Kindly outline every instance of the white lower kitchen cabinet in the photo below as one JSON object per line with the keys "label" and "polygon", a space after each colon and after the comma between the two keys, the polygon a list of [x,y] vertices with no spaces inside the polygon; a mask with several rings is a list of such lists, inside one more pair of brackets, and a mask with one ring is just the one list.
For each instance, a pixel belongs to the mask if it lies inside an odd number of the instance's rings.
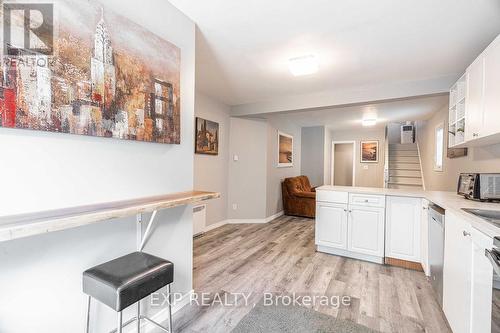
{"label": "white lower kitchen cabinet", "polygon": [[316,205],[316,232],[315,237],[317,245],[340,249],[347,249],[347,204],[321,202]]}
{"label": "white lower kitchen cabinet", "polygon": [[[445,244],[444,255],[443,278],[443,309],[449,323],[454,333],[469,333],[471,320],[471,293],[472,251],[471,228],[468,223],[458,216],[447,211],[445,219]],[[492,275],[490,274],[490,280]]]}
{"label": "white lower kitchen cabinet", "polygon": [[385,257],[386,257],[421,263],[421,246],[420,239],[421,235],[422,207],[422,198],[417,198],[405,197],[387,196],[386,201],[386,210]]}
{"label": "white lower kitchen cabinet", "polygon": [[452,213],[447,212],[445,220],[445,250],[443,274],[443,310],[454,333],[470,333],[491,332],[492,294],[492,283],[493,269],[485,254],[485,249],[490,249],[493,245],[493,239],[475,229],[464,219]]}
{"label": "white lower kitchen cabinet", "polygon": [[491,321],[492,307],[493,269],[491,264],[485,254],[485,249],[491,249],[493,245],[493,239],[471,227],[472,251],[472,258],[471,299],[471,333],[480,332],[492,332],[491,327],[492,319]]}
{"label": "white lower kitchen cabinet", "polygon": [[323,193],[319,192],[318,196],[319,200],[331,200],[336,202],[317,201],[316,208],[316,233],[315,238],[318,251],[338,255],[379,263],[383,263],[384,259],[384,233],[385,201],[383,196],[375,195],[355,195],[338,192]]}
{"label": "white lower kitchen cabinet", "polygon": [[384,255],[384,223],[385,209],[379,207],[351,206],[349,207],[348,230],[348,250],[351,251],[368,255],[383,257]]}

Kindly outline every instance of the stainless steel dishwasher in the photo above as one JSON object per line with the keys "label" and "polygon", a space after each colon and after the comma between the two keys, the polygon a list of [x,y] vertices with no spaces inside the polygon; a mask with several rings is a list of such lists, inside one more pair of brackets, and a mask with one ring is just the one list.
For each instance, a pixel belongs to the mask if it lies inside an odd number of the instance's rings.
{"label": "stainless steel dishwasher", "polygon": [[445,210],[437,205],[431,204],[429,206],[429,257],[430,277],[432,286],[437,295],[437,300],[442,308],[443,302],[443,273],[444,251]]}

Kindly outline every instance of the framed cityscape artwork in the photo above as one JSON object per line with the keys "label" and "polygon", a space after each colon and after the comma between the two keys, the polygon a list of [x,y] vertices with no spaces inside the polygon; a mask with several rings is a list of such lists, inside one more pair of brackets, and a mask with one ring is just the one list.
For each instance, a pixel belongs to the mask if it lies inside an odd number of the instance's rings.
{"label": "framed cityscape artwork", "polygon": [[[91,0],[54,0],[52,5],[53,17],[53,26],[44,30],[46,34],[52,34],[52,54],[47,54],[20,44],[7,43],[5,55],[0,70],[0,127],[16,128],[171,144],[180,144],[180,49],[174,45],[142,27],[104,7],[101,3]],[[23,11],[8,11],[8,34],[23,29]]]}
{"label": "framed cityscape artwork", "polygon": [[219,137],[219,124],[215,122],[208,120],[202,118],[196,117],[196,128],[195,149],[195,153],[199,154],[218,155]]}

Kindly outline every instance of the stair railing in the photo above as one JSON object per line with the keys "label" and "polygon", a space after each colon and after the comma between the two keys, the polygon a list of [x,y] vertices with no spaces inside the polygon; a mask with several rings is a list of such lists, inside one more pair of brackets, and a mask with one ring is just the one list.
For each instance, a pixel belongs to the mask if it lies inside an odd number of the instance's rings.
{"label": "stair railing", "polygon": [[389,186],[389,144],[387,126],[386,128],[385,140],[384,149],[384,188],[388,188]]}

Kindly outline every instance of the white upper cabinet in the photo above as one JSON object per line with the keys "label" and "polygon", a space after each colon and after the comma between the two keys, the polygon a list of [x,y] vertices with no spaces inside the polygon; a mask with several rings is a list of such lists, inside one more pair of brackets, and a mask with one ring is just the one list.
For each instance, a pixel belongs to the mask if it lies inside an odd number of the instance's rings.
{"label": "white upper cabinet", "polygon": [[[449,147],[456,147],[481,146],[500,143],[500,36],[498,36],[476,60],[467,68],[466,73],[450,90],[449,131]],[[465,91],[465,96],[461,96],[463,91]]]}
{"label": "white upper cabinet", "polygon": [[415,262],[421,262],[420,242],[421,230],[421,217],[422,203],[420,198],[400,197],[396,197],[388,196],[386,200],[386,233],[385,256],[387,257]]}
{"label": "white upper cabinet", "polygon": [[483,120],[483,130],[482,135],[487,136],[495,134],[500,132],[500,35],[487,49],[484,54],[484,87]]}
{"label": "white upper cabinet", "polygon": [[479,137],[483,123],[483,115],[484,105],[483,101],[484,97],[484,56],[482,55],[476,59],[472,65],[467,70],[467,87],[466,110],[466,120],[465,141],[470,141]]}

